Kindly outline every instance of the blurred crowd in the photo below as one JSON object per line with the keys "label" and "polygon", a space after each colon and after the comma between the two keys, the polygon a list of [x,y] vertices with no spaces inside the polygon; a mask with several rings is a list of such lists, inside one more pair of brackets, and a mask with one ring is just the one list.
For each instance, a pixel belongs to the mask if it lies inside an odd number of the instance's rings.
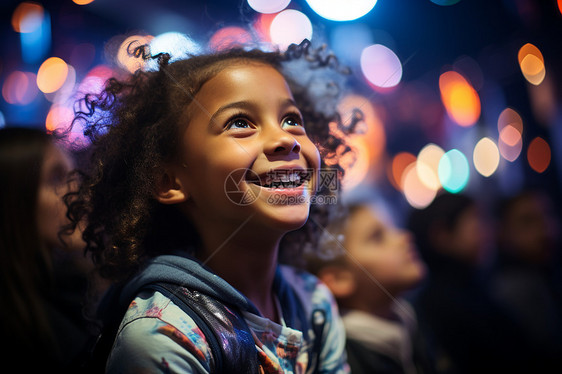
{"label": "blurred crowd", "polygon": [[[500,201],[492,208],[474,196],[442,193],[425,209],[412,209],[404,222],[393,221],[387,212],[389,208],[365,199],[342,204],[342,214],[326,228],[323,243],[332,255],[309,259],[309,267],[332,291],[339,305],[347,335],[348,359],[353,373],[409,373],[562,372],[562,320],[561,219],[552,196],[540,189],[527,189]],[[90,309],[106,286],[92,274],[93,264],[84,254],[81,233],[65,230],[68,220],[63,199],[76,182],[71,173],[79,159],[59,145],[54,137],[39,130],[23,128],[0,129],[0,198],[2,202],[0,236],[0,295],[2,335],[11,337],[5,352],[12,362],[24,369],[30,357],[59,372],[79,372],[97,335],[90,322]]]}

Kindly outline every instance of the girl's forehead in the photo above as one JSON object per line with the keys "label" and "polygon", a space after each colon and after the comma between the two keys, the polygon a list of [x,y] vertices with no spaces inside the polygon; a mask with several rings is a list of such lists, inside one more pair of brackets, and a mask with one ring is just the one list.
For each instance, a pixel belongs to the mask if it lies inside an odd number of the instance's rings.
{"label": "girl's forehead", "polygon": [[285,77],[273,66],[262,62],[249,60],[240,60],[226,66],[222,69],[213,77],[209,80],[230,80],[239,81],[239,83],[243,83],[248,80],[259,79],[266,79],[270,80],[277,79],[285,82]]}
{"label": "girl's forehead", "polygon": [[241,99],[245,97],[253,97],[256,99],[264,99],[280,96],[287,97],[292,99],[292,94],[289,86],[283,75],[274,67],[265,63],[251,62],[239,62],[234,65],[228,66],[223,69],[205,83],[196,95],[196,99],[203,100],[210,100],[214,102],[225,100]]}

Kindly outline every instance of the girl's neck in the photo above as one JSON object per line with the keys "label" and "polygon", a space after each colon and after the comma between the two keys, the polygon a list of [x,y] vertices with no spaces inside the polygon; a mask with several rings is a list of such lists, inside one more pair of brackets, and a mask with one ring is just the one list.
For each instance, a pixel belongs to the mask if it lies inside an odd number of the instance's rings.
{"label": "girl's neck", "polygon": [[203,235],[203,247],[198,257],[210,268],[249,299],[265,317],[275,321],[279,319],[277,315],[273,292],[273,285],[277,264],[278,249],[281,236],[271,235],[267,236],[254,234],[246,238],[241,234],[223,238],[215,232],[211,235]]}

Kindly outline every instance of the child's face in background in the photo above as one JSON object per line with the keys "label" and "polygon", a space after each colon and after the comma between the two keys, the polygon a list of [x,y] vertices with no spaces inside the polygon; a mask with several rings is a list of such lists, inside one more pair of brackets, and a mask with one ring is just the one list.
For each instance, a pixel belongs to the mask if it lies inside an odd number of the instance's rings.
{"label": "child's face in background", "polygon": [[[305,133],[300,113],[294,102],[292,94],[283,76],[274,67],[254,62],[238,61],[220,72],[203,85],[188,109],[189,121],[183,137],[183,149],[180,157],[184,168],[179,176],[189,196],[189,213],[197,226],[223,224],[237,226],[254,213],[253,223],[285,232],[299,228],[306,222],[309,210],[309,198],[313,192],[320,161],[318,150]],[[284,170],[275,173],[277,181],[294,182],[285,184],[282,188],[271,186],[273,180],[267,176],[272,170]],[[304,181],[308,175],[313,180],[300,184],[299,177]]]}
{"label": "child's face in background", "polygon": [[62,199],[64,195],[68,192],[68,175],[72,168],[72,162],[68,156],[60,149],[53,144],[46,149],[44,160],[41,171],[40,181],[38,190],[37,211],[37,223],[40,240],[50,248],[58,247],[62,246],[58,235],[63,225],[70,223],[66,217],[66,207]]}
{"label": "child's face in background", "polygon": [[366,297],[375,292],[380,293],[379,288],[357,264],[359,264],[386,289],[394,295],[398,294],[412,288],[421,281],[425,274],[425,266],[419,258],[410,233],[406,231],[396,229],[381,219],[373,209],[366,206],[354,211],[349,218],[345,230],[345,247],[350,256],[355,260],[348,261],[355,277],[357,285],[356,292]]}

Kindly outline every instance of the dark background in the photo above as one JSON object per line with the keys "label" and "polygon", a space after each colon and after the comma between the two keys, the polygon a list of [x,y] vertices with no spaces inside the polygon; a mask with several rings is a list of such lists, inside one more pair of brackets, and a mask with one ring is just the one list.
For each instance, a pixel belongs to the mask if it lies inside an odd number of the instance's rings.
{"label": "dark background", "polygon": [[[367,15],[355,21],[343,22],[329,21],[316,14],[304,0],[292,0],[288,7],[300,10],[310,18],[316,31],[312,41],[330,43],[331,32],[342,24],[363,23],[373,31],[374,41],[383,43],[394,51],[403,64],[403,78],[398,88],[389,93],[373,92],[363,80],[357,64],[349,64],[354,71],[353,88],[371,99],[381,111],[387,140],[381,165],[372,165],[373,169],[384,170],[391,157],[402,150],[416,154],[424,145],[434,141],[446,150],[455,146],[456,138],[446,131],[451,124],[440,101],[438,84],[439,75],[465,56],[477,62],[481,73],[478,91],[482,105],[482,113],[478,122],[470,132],[494,128],[500,111],[506,107],[516,108],[524,121],[523,150],[520,157],[512,164],[501,160],[500,170],[490,178],[479,176],[471,165],[470,180],[465,192],[493,199],[514,193],[525,186],[540,186],[549,191],[560,205],[562,165],[562,114],[559,109],[562,78],[562,18],[556,0],[533,1],[529,0],[462,0],[453,6],[439,6],[428,0],[380,0]],[[169,31],[183,32],[204,46],[215,31],[225,26],[247,27],[258,15],[243,0],[186,1],[154,0],[96,0],[89,5],[79,6],[70,1],[40,1],[51,17],[51,47],[46,57],[57,56],[68,62],[73,46],[84,43],[95,45],[95,56],[88,65],[75,66],[78,82],[97,64],[110,64],[106,55],[107,43],[117,35],[129,34],[141,31],[153,35]],[[529,86],[522,75],[517,62],[517,51],[526,43],[532,43],[540,48],[545,60],[547,76],[554,88],[556,110],[546,123],[534,113],[530,103]],[[19,1],[3,1],[0,6],[1,24],[0,83],[14,70],[36,72],[40,64],[25,64],[22,59],[19,35],[11,27],[11,16]],[[41,92],[29,105],[11,105],[0,98],[0,120],[3,125],[43,127],[51,104]],[[526,147],[535,136],[541,136],[549,143],[552,151],[552,161],[545,172],[537,173],[530,168],[525,157]],[[376,187],[400,211],[408,207],[401,194],[391,187],[384,171],[366,178],[364,185]],[[421,126],[416,116],[403,116],[405,110],[416,111],[429,102],[436,108],[432,122]],[[499,93],[501,106],[491,104]]]}

